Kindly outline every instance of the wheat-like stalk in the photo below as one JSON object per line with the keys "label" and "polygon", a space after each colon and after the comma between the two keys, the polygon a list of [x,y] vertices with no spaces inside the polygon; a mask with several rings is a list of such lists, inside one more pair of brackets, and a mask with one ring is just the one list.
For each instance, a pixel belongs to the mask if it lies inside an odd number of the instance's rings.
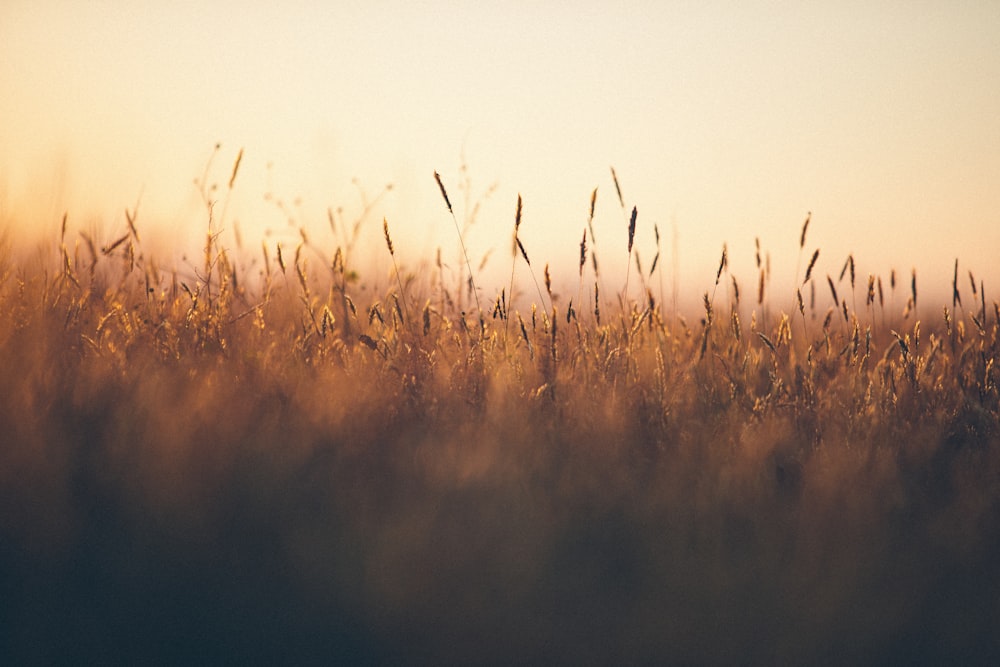
{"label": "wheat-like stalk", "polygon": [[[515,215],[515,222],[512,247],[512,264],[509,291],[510,301],[513,302],[514,292],[514,276],[515,272],[517,255],[519,250],[526,256],[519,239],[519,230],[522,219],[522,198],[520,192],[518,196]],[[505,328],[504,332],[505,342],[509,327],[509,304],[504,310]]]}
{"label": "wheat-like stalk", "polygon": [[[802,252],[804,249],[807,232],[811,218],[811,212],[807,212],[807,216],[801,228],[799,250],[797,259],[795,279],[796,277],[796,284],[799,284],[798,279],[802,256]],[[803,284],[809,280],[805,279],[802,284]]]}
{"label": "wheat-like stalk", "polygon": [[483,321],[483,317],[482,308],[479,300],[478,289],[475,283],[472,267],[461,229],[459,225],[445,187],[439,173],[435,170],[434,177],[439,187],[440,191],[453,220],[466,263],[470,275],[469,279],[476,302],[477,309],[481,325]]}
{"label": "wheat-like stalk", "polygon": [[408,304],[405,298],[405,294],[394,252],[394,248],[388,226],[387,219],[383,217],[383,227],[384,237],[393,265],[394,271],[399,289],[400,297],[402,299],[406,313],[406,321],[409,321],[409,315]]}
{"label": "wheat-like stalk", "polygon": [[[633,246],[637,216],[637,208],[633,207],[631,215],[628,224],[628,253],[629,257],[627,266],[625,283],[622,295],[622,299],[623,311],[628,298],[628,288],[631,264],[632,262]],[[617,179],[616,186],[617,188]]]}
{"label": "wheat-like stalk", "polygon": [[811,275],[813,269],[818,259],[820,253],[820,249],[816,249],[813,254],[806,271],[805,277],[802,284],[809,282]]}

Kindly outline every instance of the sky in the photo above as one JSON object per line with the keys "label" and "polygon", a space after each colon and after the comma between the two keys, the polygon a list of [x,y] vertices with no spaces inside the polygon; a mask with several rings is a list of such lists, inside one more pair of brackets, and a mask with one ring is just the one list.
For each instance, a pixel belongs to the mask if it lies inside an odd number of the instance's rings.
{"label": "sky", "polygon": [[[821,250],[815,273],[837,275],[851,252],[862,274],[917,269],[924,288],[949,290],[955,258],[990,286],[1000,282],[1000,1],[934,2],[455,2],[212,2],[4,0],[0,14],[0,226],[18,236],[55,234],[64,211],[73,227],[112,237],[125,229],[124,210],[138,205],[140,228],[167,248],[201,242],[208,218],[195,184],[219,143],[208,173],[224,242],[235,247],[237,227],[244,245],[296,241],[299,226],[332,254],[337,242],[327,223],[327,210],[350,222],[374,199],[358,248],[385,267],[380,218],[387,217],[403,265],[416,269],[442,247],[446,262],[457,263],[456,231],[432,176],[438,170],[463,221],[466,199],[481,206],[466,238],[474,265],[493,249],[480,282],[488,299],[506,283],[517,195],[524,197],[521,238],[533,261],[574,280],[592,189],[598,189],[592,246],[608,277],[624,270],[627,256],[627,211],[638,208],[635,248],[648,269],[659,229],[666,281],[676,276],[682,293],[699,295],[712,287],[723,243],[728,246],[730,270],[745,284],[755,285],[755,238],[794,290],[793,275],[816,247]],[[232,192],[226,189],[239,150],[244,154]],[[799,248],[802,222],[812,212],[805,250]],[[614,166],[627,210],[623,211],[610,176]]]}

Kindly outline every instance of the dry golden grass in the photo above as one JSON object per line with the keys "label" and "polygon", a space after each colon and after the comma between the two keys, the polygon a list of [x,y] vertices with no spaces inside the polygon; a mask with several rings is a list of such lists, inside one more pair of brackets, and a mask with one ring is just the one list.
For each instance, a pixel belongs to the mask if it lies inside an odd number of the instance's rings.
{"label": "dry golden grass", "polygon": [[[886,312],[881,276],[869,276],[864,309],[856,309],[853,255],[825,300],[811,284],[817,249],[788,313],[767,298],[777,290],[759,256],[757,303],[740,305],[737,278],[727,302],[714,293],[728,267],[726,247],[697,328],[656,300],[651,290],[602,303],[595,269],[593,294],[584,293],[587,244],[583,236],[576,304],[552,304],[552,290],[521,312],[513,306],[516,272],[491,311],[461,312],[464,285],[399,265],[386,221],[381,231],[394,268],[382,295],[357,289],[347,247],[264,245],[262,264],[224,248],[210,228],[200,269],[187,277],[162,267],[141,241],[133,212],[121,237],[73,239],[64,219],[57,245],[39,262],[8,246],[0,263],[0,566],[3,588],[1,652],[18,663],[151,658],[163,662],[265,661],[372,663],[637,663],[986,662],[1000,655],[1000,418],[998,308],[970,276],[973,292],[963,307],[956,272],[952,307],[917,309],[915,272],[904,312]],[[630,259],[637,213],[626,218]]]}

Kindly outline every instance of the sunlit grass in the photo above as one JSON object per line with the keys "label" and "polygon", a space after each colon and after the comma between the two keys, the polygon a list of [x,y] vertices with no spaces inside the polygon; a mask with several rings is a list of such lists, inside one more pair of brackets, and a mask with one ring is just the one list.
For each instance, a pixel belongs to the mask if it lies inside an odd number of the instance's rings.
{"label": "sunlit grass", "polygon": [[[981,661],[1000,655],[1000,454],[998,306],[973,277],[956,274],[950,303],[918,301],[916,276],[856,276],[853,255],[838,274],[820,276],[802,225],[800,249],[810,259],[803,284],[774,285],[764,262],[747,285],[728,273],[727,250],[697,312],[674,312],[660,300],[660,254],[643,270],[631,244],[637,210],[623,221],[621,248],[567,238],[581,249],[579,276],[566,277],[574,301],[555,297],[543,251],[523,247],[518,203],[510,284],[491,287],[465,275],[399,265],[388,221],[352,229],[383,238],[391,273],[358,286],[369,268],[341,245],[264,243],[258,254],[225,247],[211,218],[198,268],[168,269],[142,241],[140,219],[131,211],[126,228],[104,240],[62,227],[40,261],[10,246],[0,260],[0,491],[5,652],[20,662],[151,657],[171,662],[254,659],[364,663],[753,663]],[[618,288],[598,272],[596,254],[627,253],[637,270]],[[207,216],[215,195],[203,187]]]}

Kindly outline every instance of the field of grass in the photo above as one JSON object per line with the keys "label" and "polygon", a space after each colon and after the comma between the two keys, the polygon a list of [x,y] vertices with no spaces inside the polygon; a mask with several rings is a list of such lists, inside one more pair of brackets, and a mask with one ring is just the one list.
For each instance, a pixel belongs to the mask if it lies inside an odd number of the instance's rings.
{"label": "field of grass", "polygon": [[677,313],[644,285],[664,267],[631,268],[625,286],[600,275],[584,238],[579,276],[562,276],[575,300],[553,299],[549,276],[515,239],[511,283],[493,287],[445,274],[396,264],[390,224],[371,228],[392,268],[383,292],[362,291],[345,247],[267,243],[255,256],[226,248],[210,231],[198,266],[179,272],[159,265],[132,213],[127,228],[105,240],[64,228],[35,256],[8,243],[0,259],[0,652],[5,664],[161,663],[492,664],[986,664],[1000,660],[1000,313],[981,282],[957,272],[948,303],[924,303],[914,275],[856,276],[853,256],[833,275],[811,275],[815,259],[802,227],[801,283],[774,286],[765,267],[745,285],[729,274],[725,253],[695,312]]}

